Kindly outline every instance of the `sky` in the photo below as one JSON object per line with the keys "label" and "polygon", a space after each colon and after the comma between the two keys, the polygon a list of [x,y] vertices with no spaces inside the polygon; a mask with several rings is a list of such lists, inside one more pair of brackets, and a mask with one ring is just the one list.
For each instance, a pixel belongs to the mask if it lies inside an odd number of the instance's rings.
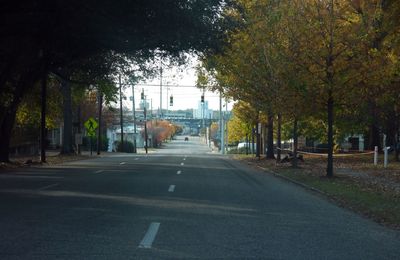
{"label": "sky", "polygon": [[[173,67],[171,68],[163,67],[162,88],[162,105],[163,109],[167,109],[168,104],[168,110],[182,110],[191,108],[196,109],[201,98],[202,90],[195,87],[197,75],[196,77],[195,67],[198,61],[193,57],[185,67]],[[160,74],[153,79],[142,81],[135,85],[135,103],[139,105],[140,99],[140,94],[144,88],[144,91],[147,99],[151,101],[154,110],[159,108],[160,104]],[[205,100],[208,101],[209,109],[215,110],[219,110],[219,93],[217,92],[205,91]],[[128,97],[132,96],[132,89],[126,89],[124,94]],[[131,107],[132,105],[129,97],[128,99],[124,101],[124,106]],[[173,106],[169,106],[169,98],[172,94],[173,98]],[[233,103],[229,101],[228,106],[228,110],[231,110]],[[222,105],[226,105],[224,101]],[[225,111],[225,106],[223,108]]]}

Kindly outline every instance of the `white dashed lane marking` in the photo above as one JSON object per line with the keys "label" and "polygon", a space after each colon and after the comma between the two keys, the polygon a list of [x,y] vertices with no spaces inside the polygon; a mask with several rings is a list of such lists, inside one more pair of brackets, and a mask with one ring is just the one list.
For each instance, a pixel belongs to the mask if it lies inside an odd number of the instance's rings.
{"label": "white dashed lane marking", "polygon": [[99,171],[95,171],[95,173],[101,173],[105,171],[103,170],[97,170]]}
{"label": "white dashed lane marking", "polygon": [[177,172],[178,175],[182,173],[180,170],[178,171]]}
{"label": "white dashed lane marking", "polygon": [[154,241],[158,232],[159,226],[160,228],[160,223],[156,222],[152,222],[149,227],[144,237],[140,243],[138,247],[140,248],[149,249],[152,247],[152,244]]}
{"label": "white dashed lane marking", "polygon": [[55,187],[59,185],[59,183],[55,183],[55,184],[48,185],[40,188],[38,189],[39,191],[44,190],[46,190],[50,188]]}
{"label": "white dashed lane marking", "polygon": [[184,164],[182,161],[181,165],[183,166]]}
{"label": "white dashed lane marking", "polygon": [[168,191],[169,192],[174,192],[175,188],[175,185],[170,185]]}
{"label": "white dashed lane marking", "polygon": [[126,162],[120,162],[120,165],[122,165],[126,164]]}

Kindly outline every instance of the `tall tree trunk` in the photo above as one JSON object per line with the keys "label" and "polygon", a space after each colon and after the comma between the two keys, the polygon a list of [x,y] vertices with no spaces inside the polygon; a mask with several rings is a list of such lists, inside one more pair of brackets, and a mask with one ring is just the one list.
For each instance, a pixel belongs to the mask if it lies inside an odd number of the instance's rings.
{"label": "tall tree trunk", "polygon": [[7,111],[4,117],[0,130],[1,141],[0,144],[0,162],[9,162],[9,154],[10,142],[12,135],[12,131],[15,121],[17,108],[19,104],[15,104],[9,109],[11,110]]}
{"label": "tall tree trunk", "polygon": [[395,159],[398,163],[400,161],[399,156],[400,153],[399,152],[399,118],[397,106],[396,104],[394,107],[394,122],[395,132],[394,143],[395,155]]}
{"label": "tall tree trunk", "polygon": [[267,140],[267,149],[266,158],[269,159],[275,159],[274,152],[273,132],[273,120],[274,122],[273,116],[274,115],[270,114],[268,116],[268,123]]}
{"label": "tall tree trunk", "polygon": [[260,139],[260,129],[262,127],[259,128],[257,123],[256,130],[256,156],[259,160],[260,158],[260,152],[261,146],[260,142],[261,144]]}
{"label": "tall tree trunk", "polygon": [[262,148],[263,146],[262,154],[265,154],[266,156],[266,147],[268,146],[267,143],[267,128],[266,124],[263,124],[262,127]]}
{"label": "tall tree trunk", "polygon": [[368,135],[368,140],[367,149],[370,150],[374,150],[374,146],[378,146],[378,150],[382,149],[380,137],[380,133],[378,117],[379,117],[376,104],[375,101],[370,100],[368,103],[370,116],[372,121],[371,122],[369,126]]}
{"label": "tall tree trunk", "polygon": [[12,95],[10,104],[6,106],[2,106],[2,114],[0,118],[0,135],[1,139],[0,144],[0,162],[9,162],[9,157],[10,141],[12,136],[12,132],[14,125],[16,117],[17,110],[27,89],[31,87],[35,81],[36,74],[33,71],[26,76],[21,76],[21,79],[15,85],[15,89],[13,93],[9,93]]}
{"label": "tall tree trunk", "polygon": [[295,117],[293,123],[293,153],[292,166],[293,168],[297,168],[298,166],[297,154],[298,146],[298,122],[297,117]]}
{"label": "tall tree trunk", "polygon": [[64,154],[69,154],[73,153],[72,126],[72,98],[71,87],[70,82],[66,81],[67,80],[62,80],[61,84],[61,88],[63,96],[63,118],[64,122],[63,131],[63,144],[61,149],[61,153]]}
{"label": "tall tree trunk", "polygon": [[392,146],[394,146],[396,142],[397,129],[396,124],[396,115],[394,110],[393,110],[388,113],[388,117],[386,120],[386,131],[387,137],[386,142],[387,140],[387,145]]}
{"label": "tall tree trunk", "polygon": [[334,121],[333,108],[334,105],[333,98],[330,94],[327,102],[328,122],[328,150],[327,169],[327,177],[333,177],[333,148],[334,144],[333,139],[333,125]]}
{"label": "tall tree trunk", "polygon": [[278,119],[277,134],[277,159],[276,157],[277,162],[280,162],[281,160],[281,125],[282,121],[281,119],[281,115],[279,112],[277,119]]}
{"label": "tall tree trunk", "polygon": [[249,142],[249,138],[247,133],[246,136],[246,143],[245,147],[246,155],[248,155],[249,151],[248,153],[249,149],[249,144],[250,146]]}
{"label": "tall tree trunk", "polygon": [[46,154],[45,150],[47,145],[47,141],[46,134],[47,134],[46,127],[46,113],[47,93],[47,71],[44,71],[42,76],[41,87],[41,110],[40,131],[40,162],[42,163],[46,162]]}
{"label": "tall tree trunk", "polygon": [[255,137],[254,139],[255,135],[255,130],[254,130],[255,128],[252,129],[251,140],[251,153],[254,154],[255,154],[255,141],[254,143]]}

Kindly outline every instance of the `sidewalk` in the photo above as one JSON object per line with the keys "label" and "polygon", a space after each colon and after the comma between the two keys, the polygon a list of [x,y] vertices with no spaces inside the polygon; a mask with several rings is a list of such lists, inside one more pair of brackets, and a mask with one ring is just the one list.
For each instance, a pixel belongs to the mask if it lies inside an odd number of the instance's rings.
{"label": "sidewalk", "polygon": [[[54,165],[61,164],[66,162],[89,159],[94,158],[108,157],[117,156],[134,156],[147,154],[146,153],[144,148],[138,148],[136,153],[110,152],[101,151],[100,155],[97,155],[97,151],[92,151],[92,156],[90,151],[81,151],[81,154],[68,154],[62,155],[59,150],[46,150],[46,161],[45,165]],[[24,156],[10,156],[11,163],[0,163],[0,169],[12,169],[21,167],[34,166],[38,166],[42,165],[40,161],[40,155],[28,155]],[[153,149],[148,149],[148,153],[153,153],[156,151]]]}

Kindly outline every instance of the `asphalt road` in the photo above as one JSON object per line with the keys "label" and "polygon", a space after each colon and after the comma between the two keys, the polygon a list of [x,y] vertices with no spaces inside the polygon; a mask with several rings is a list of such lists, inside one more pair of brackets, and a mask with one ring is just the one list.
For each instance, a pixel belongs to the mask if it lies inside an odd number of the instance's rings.
{"label": "asphalt road", "polygon": [[181,138],[148,155],[138,154],[117,155],[69,163],[54,167],[19,169],[12,172],[0,172],[0,259],[188,259],[192,258],[259,259],[400,259],[400,233],[378,225],[351,212],[338,207],[316,194],[297,186],[214,153],[197,138],[190,137],[188,143]]}

